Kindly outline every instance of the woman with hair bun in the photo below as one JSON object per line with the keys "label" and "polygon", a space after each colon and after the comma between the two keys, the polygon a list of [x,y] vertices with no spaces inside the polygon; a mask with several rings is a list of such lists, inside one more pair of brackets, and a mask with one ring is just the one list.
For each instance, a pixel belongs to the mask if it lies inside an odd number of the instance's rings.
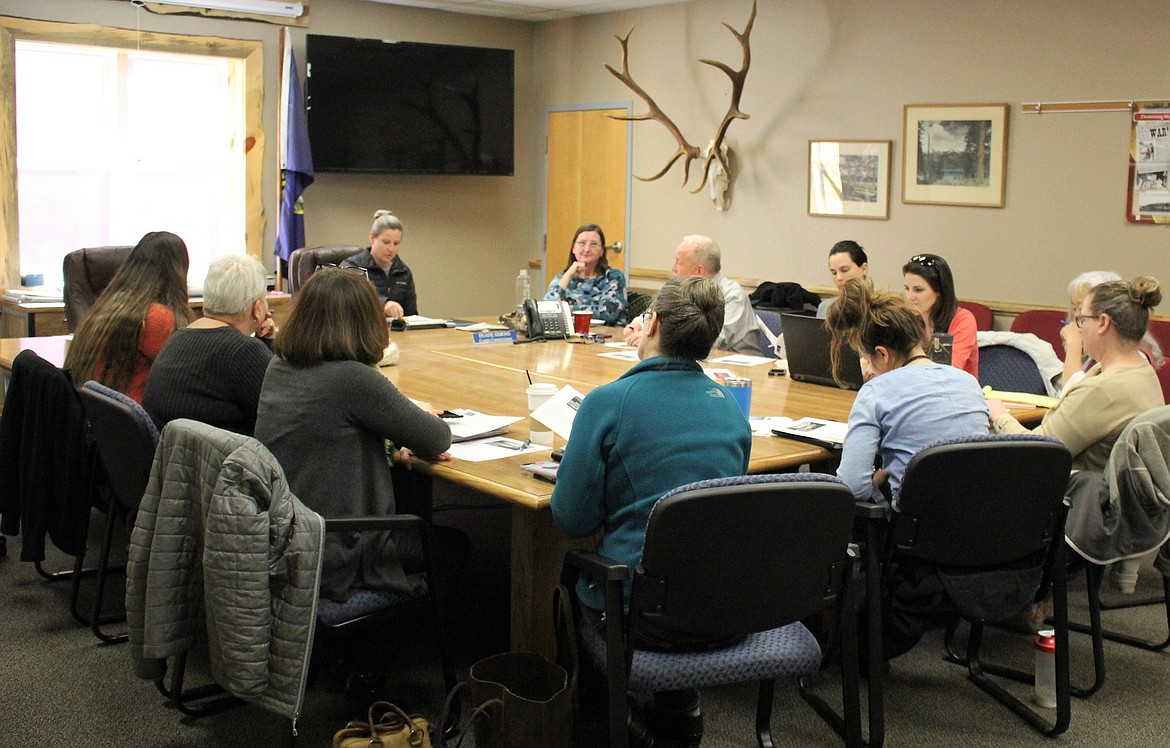
{"label": "woman with hair bun", "polygon": [[[1033,432],[1057,438],[1066,444],[1073,455],[1073,468],[1097,471],[1103,470],[1120,432],[1138,414],[1165,404],[1157,375],[1139,347],[1147,331],[1150,311],[1161,302],[1162,294],[1157,280],[1151,277],[1139,277],[1129,282],[1111,281],[1096,286],[1087,293],[1073,319],[1080,333],[1084,354],[1096,361],[1083,378],[1067,387],[1056,405],[1047,412],[1042,422]],[[1028,430],[1012,417],[1000,401],[989,401],[994,430],[1001,433],[1022,433]]]}
{"label": "woman with hair bun", "polygon": [[[848,429],[837,474],[851,489],[857,499],[880,501],[889,496],[895,507],[906,464],[917,451],[938,440],[988,433],[988,411],[977,379],[954,367],[933,363],[924,351],[925,325],[921,315],[905,298],[888,292],[871,290],[862,279],[851,279],[843,285],[838,301],[828,309],[826,324],[832,334],[831,355],[835,369],[842,347],[848,344],[858,352],[868,380],[859,390],[848,419]],[[874,471],[874,463],[880,455],[882,468]]]}
{"label": "woman with hair bun", "polygon": [[929,345],[934,333],[949,333],[952,337],[952,350],[951,365],[978,377],[978,361],[977,324],[972,313],[958,305],[952,272],[944,258],[933,254],[914,255],[903,267],[905,296],[920,313],[925,323],[924,345]]}
{"label": "woman with hair bun", "polygon": [[369,237],[370,245],[361,252],[346,259],[341,263],[342,267],[351,267],[363,269],[376,291],[382,303],[384,315],[389,318],[399,318],[418,314],[417,297],[412,272],[399,256],[403,235],[403,223],[389,210],[377,210],[375,214]]}

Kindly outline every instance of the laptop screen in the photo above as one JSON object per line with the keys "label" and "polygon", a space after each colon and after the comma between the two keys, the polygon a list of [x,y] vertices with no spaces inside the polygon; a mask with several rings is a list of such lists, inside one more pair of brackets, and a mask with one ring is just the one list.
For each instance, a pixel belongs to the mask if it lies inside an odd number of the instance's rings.
{"label": "laptop screen", "polygon": [[[839,386],[834,379],[830,359],[831,336],[824,323],[824,319],[792,314],[781,314],[785,351],[790,375],[793,380],[831,386]],[[846,345],[842,347],[840,359],[841,368],[839,374],[843,385],[849,389],[858,390],[863,382],[858,354]]]}

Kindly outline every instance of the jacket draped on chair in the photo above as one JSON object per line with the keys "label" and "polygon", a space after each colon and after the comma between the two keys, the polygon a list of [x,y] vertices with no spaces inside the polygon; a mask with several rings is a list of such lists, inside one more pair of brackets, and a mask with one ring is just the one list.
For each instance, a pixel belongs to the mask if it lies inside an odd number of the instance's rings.
{"label": "jacket draped on chair", "polygon": [[206,629],[212,677],[230,693],[293,719],[299,712],[307,678],[322,558],[324,520],[294,497],[274,456],[256,440],[190,420],[178,419],[164,429],[132,534],[127,566],[126,606],[131,646],[138,676],[153,680],[163,678],[167,659],[191,648],[201,630]]}

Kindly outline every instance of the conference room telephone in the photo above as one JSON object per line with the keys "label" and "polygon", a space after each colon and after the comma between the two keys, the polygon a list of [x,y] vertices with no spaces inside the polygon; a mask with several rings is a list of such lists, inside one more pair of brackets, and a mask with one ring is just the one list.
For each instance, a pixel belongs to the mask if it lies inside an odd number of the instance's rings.
{"label": "conference room telephone", "polygon": [[541,300],[528,299],[523,302],[523,306],[525,318],[525,335],[529,338],[566,338],[573,328],[572,313],[570,305],[563,301]]}

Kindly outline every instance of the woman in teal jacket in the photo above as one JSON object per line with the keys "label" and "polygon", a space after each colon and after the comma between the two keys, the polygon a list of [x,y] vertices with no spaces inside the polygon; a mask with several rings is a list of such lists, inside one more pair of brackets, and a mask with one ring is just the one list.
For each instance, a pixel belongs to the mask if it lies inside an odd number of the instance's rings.
{"label": "woman in teal jacket", "polygon": [[[561,529],[571,537],[582,537],[603,530],[598,552],[631,568],[639,562],[649,515],[656,501],[669,490],[694,481],[746,474],[751,445],[751,429],[730,392],[704,374],[698,361],[707,357],[723,326],[724,298],[717,284],[704,277],[673,278],[660,291],[638,347],[641,362],[616,381],[593,390],[580,404],[551,499],[553,517]],[[703,731],[696,690],[655,694],[656,722],[672,726],[673,738],[685,745],[697,745]],[[653,631],[634,642],[641,649],[692,649],[712,645],[686,631]],[[595,624],[604,606],[602,588],[583,578],[577,592],[586,610],[586,625]]]}

